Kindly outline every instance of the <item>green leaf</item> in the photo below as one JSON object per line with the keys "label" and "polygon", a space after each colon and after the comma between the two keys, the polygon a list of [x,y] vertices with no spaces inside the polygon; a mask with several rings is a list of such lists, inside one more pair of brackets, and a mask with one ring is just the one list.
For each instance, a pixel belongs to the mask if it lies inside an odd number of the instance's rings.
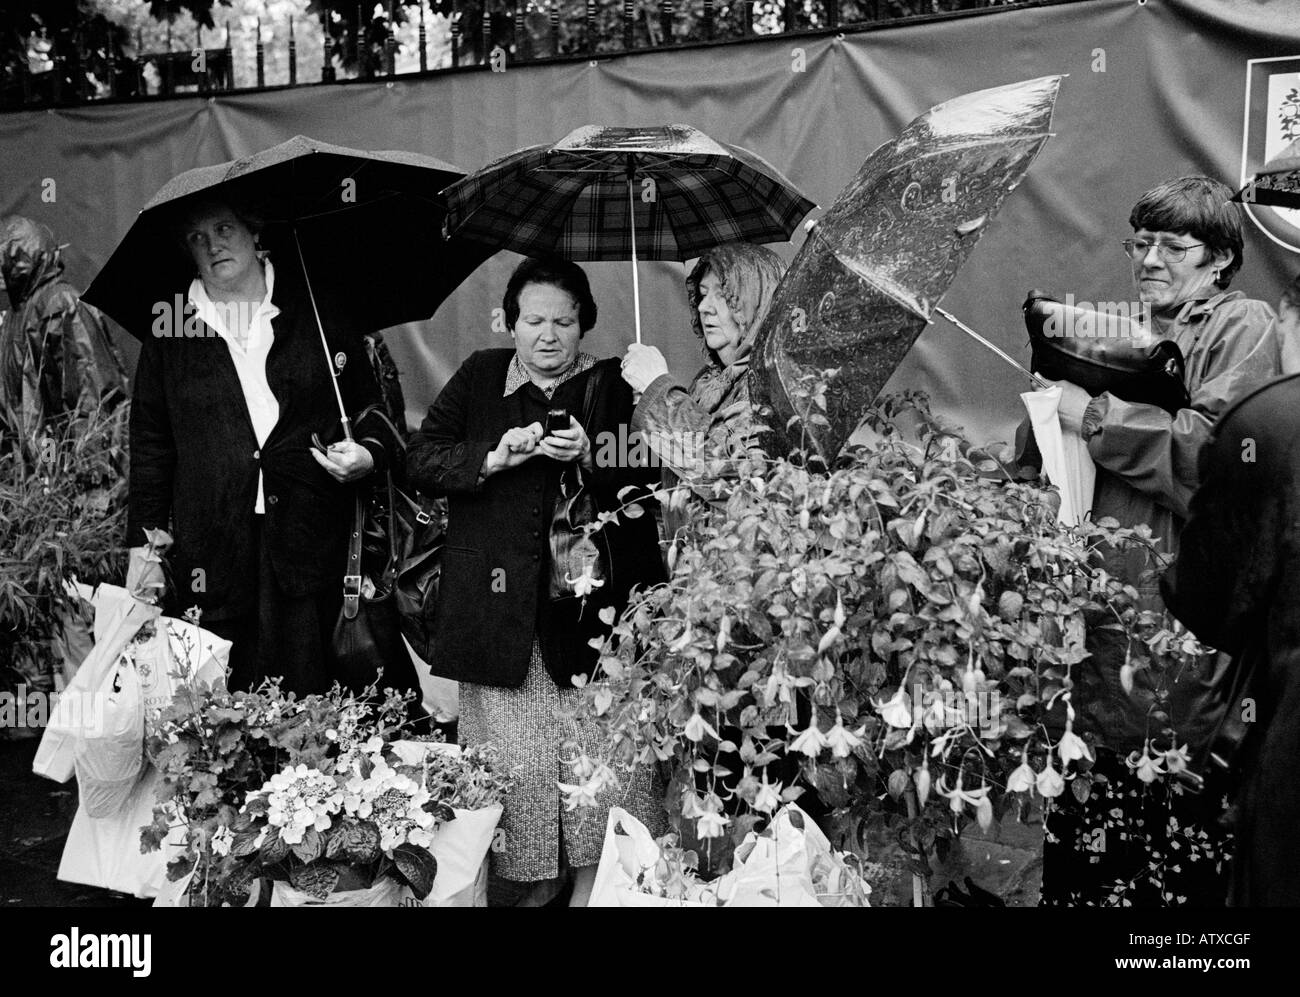
{"label": "green leaf", "polygon": [[294,888],[310,895],[319,900],[325,900],[333,891],[340,877],[340,872],[337,866],[326,863],[317,863],[312,865],[296,867],[290,872],[289,882]]}
{"label": "green leaf", "polygon": [[393,851],[393,859],[398,871],[410,886],[417,899],[424,900],[430,894],[437,872],[437,861],[428,850],[408,843],[397,846]]}
{"label": "green leaf", "polygon": [[231,854],[238,858],[244,858],[252,855],[258,851],[258,846],[256,842],[259,832],[255,829],[237,833],[231,845]]}
{"label": "green leaf", "polygon": [[266,839],[261,847],[259,857],[262,864],[266,866],[278,864],[286,859],[290,853],[290,846],[282,840],[279,828],[270,828]]}
{"label": "green leaf", "polygon": [[376,825],[369,821],[352,821],[347,824],[341,835],[344,841],[344,850],[351,860],[358,863],[367,863],[375,860],[380,852],[381,836]]}
{"label": "green leaf", "polygon": [[301,841],[292,845],[291,849],[294,855],[303,863],[310,864],[321,856],[324,843],[319,832],[312,826],[306,830]]}

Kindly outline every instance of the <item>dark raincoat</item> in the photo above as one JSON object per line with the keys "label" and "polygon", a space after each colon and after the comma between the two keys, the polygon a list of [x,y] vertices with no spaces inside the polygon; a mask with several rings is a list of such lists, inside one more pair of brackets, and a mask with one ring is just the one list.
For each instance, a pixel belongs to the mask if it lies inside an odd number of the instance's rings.
{"label": "dark raincoat", "polygon": [[1161,588],[1170,610],[1203,641],[1232,654],[1235,666],[1253,665],[1254,682],[1242,703],[1228,706],[1254,713],[1243,748],[1245,784],[1241,792],[1232,898],[1239,906],[1300,906],[1300,853],[1293,839],[1300,820],[1300,604],[1294,596],[1300,583],[1300,376],[1289,376],[1250,394],[1224,415],[1201,459],[1203,484],[1191,503],[1191,518],[1183,532],[1178,560],[1162,579]]}
{"label": "dark raincoat", "polygon": [[[1277,375],[1280,355],[1270,306],[1235,291],[1188,301],[1173,315],[1154,317],[1156,336],[1176,342],[1185,358],[1190,405],[1173,416],[1157,406],[1127,402],[1104,393],[1090,402],[1082,424],[1089,451],[1098,468],[1092,513],[1095,520],[1111,516],[1122,526],[1149,525],[1158,551],[1174,554],[1190,500],[1198,484],[1197,458],[1219,416],[1231,402]],[[1155,693],[1151,670],[1138,671],[1132,698],[1121,689],[1118,672],[1124,661],[1122,636],[1095,629],[1090,636],[1091,657],[1078,666],[1074,699],[1077,732],[1093,731],[1101,742],[1121,753],[1141,750],[1148,734],[1148,716]],[[1183,675],[1171,688],[1170,721],[1184,739],[1194,739],[1202,733],[1196,725],[1209,719],[1194,716],[1200,681],[1209,681],[1216,667],[1212,658],[1204,660],[1202,676]],[[1149,558],[1141,552],[1111,552],[1107,556],[1107,569],[1139,589],[1145,609],[1163,609]],[[1161,724],[1153,723],[1151,733],[1158,733]]]}
{"label": "dark raincoat", "polygon": [[17,215],[0,221],[0,269],[9,298],[9,308],[0,327],[0,422],[10,410],[27,433],[39,432],[41,426],[64,413],[93,411],[96,407],[125,399],[126,379],[124,364],[97,312],[80,302],[80,295],[65,278],[60,248],[48,228]]}

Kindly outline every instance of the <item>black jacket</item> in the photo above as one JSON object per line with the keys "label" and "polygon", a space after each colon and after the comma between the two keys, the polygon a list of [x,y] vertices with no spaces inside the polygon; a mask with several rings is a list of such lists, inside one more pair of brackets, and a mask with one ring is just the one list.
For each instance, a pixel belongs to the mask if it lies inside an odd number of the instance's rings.
{"label": "black jacket", "polygon": [[1225,412],[1200,456],[1201,486],[1193,498],[1177,561],[1161,580],[1161,591],[1170,609],[1200,640],[1232,655],[1235,668],[1254,662],[1254,684],[1242,702],[1228,704],[1250,722],[1242,748],[1244,781],[1233,871],[1233,903],[1238,906],[1300,906],[1300,854],[1293,839],[1300,820],[1300,599],[1300,439],[1300,374],[1271,382]]}
{"label": "black jacket", "polygon": [[[169,528],[176,542],[169,556],[168,609],[176,613],[196,604],[208,619],[224,620],[253,610],[256,573],[253,544],[258,468],[264,474],[265,538],[275,575],[284,595],[297,598],[342,583],[353,490],[330,477],[309,453],[313,431],[327,444],[343,436],[323,349],[299,270],[278,264],[272,301],[281,311],[272,321],[274,340],[266,361],[268,382],[279,403],[279,417],[264,446],[259,449],[227,343],[204,324],[201,337],[146,338],[138,360],[131,411],[128,546],[143,545],[145,528]],[[352,416],[381,398],[359,336],[331,334],[331,354],[346,356],[338,378],[345,405]],[[377,420],[368,419],[353,428],[354,437],[371,451],[378,471],[384,469],[388,435]]]}
{"label": "black jacket", "polygon": [[513,349],[477,351],[456,372],[431,407],[407,451],[407,478],[427,493],[449,495],[449,521],[435,630],[434,674],[478,684],[518,687],[527,674],[533,637],[537,634],[549,672],[559,685],[570,688],[573,675],[592,672],[598,656],[586,641],[609,630],[598,619],[599,610],[610,605],[621,611],[633,584],[651,585],[665,578],[652,514],[606,526],[612,559],[610,580],[588,598],[584,609],[573,598],[552,603],[543,590],[549,571],[549,527],[558,494],[562,464],[542,456],[482,481],[477,477],[483,461],[508,429],[544,421],[549,407],[564,407],[580,420],[587,379],[601,373],[591,421],[584,426],[598,460],[590,477],[600,509],[611,510],[619,506],[618,491],[629,484],[655,483],[658,471],[629,468],[624,461],[599,460],[600,441],[628,436],[633,403],[630,387],[620,378],[617,360],[605,360],[557,387],[550,401],[531,381],[507,397],[502,396]]}

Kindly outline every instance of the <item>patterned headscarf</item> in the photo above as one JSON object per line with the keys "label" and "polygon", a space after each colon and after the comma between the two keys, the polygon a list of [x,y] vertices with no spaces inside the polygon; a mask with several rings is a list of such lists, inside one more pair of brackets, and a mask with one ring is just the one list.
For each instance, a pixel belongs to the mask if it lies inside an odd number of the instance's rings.
{"label": "patterned headscarf", "polygon": [[771,303],[775,290],[787,267],[776,253],[764,247],[742,242],[729,242],[716,246],[701,256],[686,280],[693,330],[703,345],[703,350],[712,366],[720,369],[722,365],[715,352],[707,347],[698,308],[701,299],[700,283],[710,271],[721,281],[723,295],[741,329],[741,338],[737,353],[738,362],[747,357],[758,329]]}

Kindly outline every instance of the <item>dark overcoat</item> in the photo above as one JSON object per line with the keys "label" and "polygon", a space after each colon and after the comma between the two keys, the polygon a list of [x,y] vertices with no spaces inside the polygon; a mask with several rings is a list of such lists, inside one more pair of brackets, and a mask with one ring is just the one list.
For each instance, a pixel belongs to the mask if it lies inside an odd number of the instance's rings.
{"label": "dark overcoat", "polygon": [[[612,554],[611,579],[581,606],[575,598],[552,602],[544,590],[549,570],[549,528],[559,489],[562,464],[543,455],[483,480],[478,475],[484,459],[508,429],[545,422],[548,407],[563,407],[580,420],[587,380],[599,376],[592,416],[584,425],[595,455],[605,441],[627,439],[633,407],[631,388],[620,377],[618,360],[605,360],[556,387],[551,400],[531,381],[503,397],[512,349],[492,349],[474,353],[452,377],[429,410],[407,451],[407,478],[423,491],[449,497],[449,520],[435,628],[434,674],[484,685],[518,687],[527,675],[533,638],[536,633],[549,671],[559,686],[569,686],[573,675],[592,672],[598,657],[587,641],[609,629],[599,621],[599,610],[611,606],[621,612],[632,586],[654,584],[665,578],[654,519],[651,513],[605,526]],[[601,510],[617,509],[621,488],[657,482],[657,470],[629,466],[628,459],[598,460],[589,476]],[[605,446],[605,454],[618,453],[618,447]]]}
{"label": "dark overcoat", "polygon": [[1295,828],[1300,825],[1300,598],[1300,374],[1274,381],[1242,399],[1224,414],[1200,457],[1201,485],[1191,503],[1191,517],[1183,532],[1178,559],[1161,581],[1162,594],[1171,611],[1202,641],[1232,655],[1237,668],[1253,664],[1254,683],[1241,703],[1228,704],[1250,720],[1244,754],[1233,893],[1234,903],[1241,906],[1300,906],[1300,853],[1295,844]]}
{"label": "dark overcoat", "polygon": [[[130,430],[130,487],[128,507],[128,546],[144,545],[144,528],[168,528],[176,542],[168,557],[170,576],[166,604],[173,613],[195,605],[213,622],[243,615],[255,609],[254,511],[259,470],[264,474],[264,536],[277,584],[287,597],[302,597],[342,583],[354,492],[323,470],[310,453],[313,431],[326,443],[343,438],[327,362],[300,270],[277,264],[272,300],[281,312],[271,320],[274,338],[266,363],[268,383],[279,404],[279,416],[264,445],[259,447],[227,343],[203,323],[192,323],[193,336],[145,337],[134,380]],[[352,416],[382,399],[359,335],[330,332],[330,351],[346,408]],[[380,471],[394,445],[381,421],[370,417],[354,427],[354,437],[371,452]]]}

